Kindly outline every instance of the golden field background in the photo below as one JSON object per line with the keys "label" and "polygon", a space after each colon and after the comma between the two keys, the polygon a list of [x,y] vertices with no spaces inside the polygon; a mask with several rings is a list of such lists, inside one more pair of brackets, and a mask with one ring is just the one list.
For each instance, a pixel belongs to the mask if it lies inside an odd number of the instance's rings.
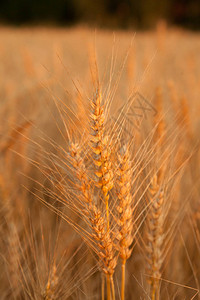
{"label": "golden field background", "polygon": [[[131,161],[136,163],[134,174],[138,172],[139,176],[133,175],[131,191],[133,197],[130,207],[138,203],[136,212],[132,213],[133,223],[133,250],[126,267],[125,299],[199,299],[200,273],[200,204],[199,200],[200,192],[199,172],[200,160],[199,142],[200,116],[200,34],[174,29],[169,29],[161,22],[155,31],[148,32],[108,31],[94,30],[80,27],[68,29],[36,28],[0,28],[0,189],[0,254],[0,299],[101,299],[101,277],[98,264],[98,259],[89,242],[83,240],[69,224],[57,216],[52,210],[61,211],[78,225],[85,226],[70,206],[57,201],[56,196],[70,194],[66,198],[66,203],[73,200],[74,195],[81,196],[75,191],[72,198],[70,189],[75,189],[76,176],[67,157],[69,150],[69,135],[73,143],[84,143],[82,156],[87,160],[89,133],[90,102],[98,85],[106,99],[104,105],[112,98],[111,108],[106,113],[106,130],[112,139],[118,141],[113,144],[114,161],[118,149],[131,140]],[[150,201],[148,191],[154,177],[161,167],[164,173],[161,185],[165,191],[164,204],[157,213],[161,213],[164,220],[159,231],[161,241],[157,265],[159,277],[152,280],[151,259],[148,253],[150,240],[148,231],[150,214],[155,203]],[[114,277],[116,299],[120,299],[120,290],[121,278],[119,257]],[[112,116],[119,126],[117,130],[123,132],[123,141],[113,130]],[[151,293],[151,283],[158,280],[156,297]],[[110,198],[114,203],[110,209],[115,215],[114,190]],[[57,168],[65,169],[65,163],[69,169],[63,176]],[[124,108],[123,122],[117,117]],[[136,100],[127,109],[126,105],[130,99]],[[111,230],[115,230],[115,220],[113,216]],[[100,83],[98,84],[96,65],[97,63]],[[61,148],[65,150],[64,157]],[[71,185],[64,184],[71,181]]]}

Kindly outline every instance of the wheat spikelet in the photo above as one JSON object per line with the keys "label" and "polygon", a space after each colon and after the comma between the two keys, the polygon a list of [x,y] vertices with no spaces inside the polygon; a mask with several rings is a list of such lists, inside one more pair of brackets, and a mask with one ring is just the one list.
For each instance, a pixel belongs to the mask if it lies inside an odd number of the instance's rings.
{"label": "wheat spikelet", "polygon": [[70,161],[75,171],[76,176],[79,181],[78,189],[82,192],[83,196],[84,196],[83,201],[87,203],[91,203],[92,201],[92,199],[90,193],[90,183],[88,179],[88,177],[86,173],[86,169],[83,158],[82,158],[81,154],[81,150],[78,144],[76,143],[71,143],[70,146]]}

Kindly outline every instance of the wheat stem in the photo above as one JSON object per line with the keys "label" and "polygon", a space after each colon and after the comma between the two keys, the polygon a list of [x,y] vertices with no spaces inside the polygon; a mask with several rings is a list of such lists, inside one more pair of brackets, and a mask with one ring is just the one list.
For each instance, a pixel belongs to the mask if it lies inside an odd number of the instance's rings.
{"label": "wheat stem", "polygon": [[155,288],[152,287],[151,298],[151,300],[155,300],[155,292],[156,292]]}
{"label": "wheat stem", "polygon": [[111,280],[111,275],[109,274],[107,274],[107,300],[111,300],[111,281],[110,278]]}
{"label": "wheat stem", "polygon": [[121,268],[121,272],[122,276],[121,281],[121,300],[124,300],[125,298],[125,269],[126,261],[124,258],[122,261]]}
{"label": "wheat stem", "polygon": [[114,285],[113,276],[111,276],[111,284],[112,296],[112,300],[115,300],[115,289]]}
{"label": "wheat stem", "polygon": [[160,298],[159,289],[157,288],[152,284],[151,287],[151,300],[159,300]]}
{"label": "wheat stem", "polygon": [[105,280],[104,275],[102,272],[101,281],[101,299],[104,300],[105,292]]}

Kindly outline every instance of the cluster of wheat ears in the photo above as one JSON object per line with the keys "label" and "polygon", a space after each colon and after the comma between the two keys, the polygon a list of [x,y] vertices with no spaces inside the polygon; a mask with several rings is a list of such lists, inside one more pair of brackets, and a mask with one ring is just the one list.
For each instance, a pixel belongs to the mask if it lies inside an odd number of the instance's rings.
{"label": "cluster of wheat ears", "polygon": [[[0,91],[1,104],[0,113],[0,270],[0,299],[30,300],[99,299],[104,300],[127,299],[175,300],[199,299],[200,281],[199,164],[199,74],[198,70],[199,58],[191,45],[199,46],[198,39],[191,34],[160,28],[157,33],[141,33],[138,38],[139,46],[131,50],[130,42],[132,35],[121,32],[121,43],[117,48],[110,33],[102,32],[99,38],[101,42],[97,47],[102,56],[102,60],[95,59],[95,52],[89,51],[89,62],[83,61],[80,49],[80,39],[86,46],[87,29],[73,29],[66,32],[50,30],[46,36],[43,31],[32,31],[33,37],[29,39],[29,31],[15,31],[19,37],[16,47],[17,54],[10,63],[9,54],[16,37],[13,30],[5,29],[0,32],[5,41],[5,49],[1,45],[0,50],[3,65],[0,71],[5,82]],[[58,51],[74,69],[75,76],[69,72],[60,58],[56,61],[44,49],[50,48],[54,39],[58,45]],[[148,56],[151,61],[156,46],[158,61],[152,68],[153,75],[148,77]],[[53,65],[53,71],[43,70],[33,59],[34,55],[48,66]],[[105,59],[107,50],[101,46],[110,43],[113,52]],[[81,83],[76,79],[76,68],[85,77]],[[177,54],[177,43],[182,45],[179,58]],[[137,80],[137,73],[142,73],[143,81]],[[117,50],[122,52],[118,57]]]}
{"label": "cluster of wheat ears", "polygon": [[[51,153],[49,160],[51,167],[44,171],[45,177],[52,183],[53,189],[44,187],[43,193],[49,196],[50,202],[42,196],[37,196],[41,201],[69,224],[77,232],[90,248],[96,257],[98,269],[101,274],[101,299],[116,300],[116,286],[113,278],[117,265],[121,265],[121,272],[119,276],[121,283],[119,295],[120,299],[125,300],[126,264],[131,255],[136,242],[141,243],[144,253],[147,288],[150,299],[155,300],[160,299],[160,281],[165,258],[170,250],[170,244],[173,240],[175,227],[180,222],[179,217],[174,217],[170,224],[168,218],[169,212],[176,214],[176,208],[171,208],[172,202],[173,182],[181,180],[179,174],[187,159],[183,160],[175,166],[170,165],[174,163],[171,157],[177,149],[176,141],[177,137],[176,132],[166,134],[166,126],[162,109],[162,98],[160,89],[157,89],[154,109],[153,128],[143,140],[139,133],[135,134],[135,129],[126,124],[128,111],[132,105],[138,108],[137,97],[142,97],[138,92],[128,100],[128,106],[122,106],[110,123],[111,108],[110,94],[104,99],[98,79],[94,95],[89,102],[89,106],[85,113],[87,117],[81,128],[77,128],[71,133],[65,119],[69,108],[59,100],[56,104],[65,126],[64,130],[66,142],[65,148],[55,145],[56,153]],[[138,126],[142,126],[141,119]],[[132,130],[131,134],[126,132]]]}

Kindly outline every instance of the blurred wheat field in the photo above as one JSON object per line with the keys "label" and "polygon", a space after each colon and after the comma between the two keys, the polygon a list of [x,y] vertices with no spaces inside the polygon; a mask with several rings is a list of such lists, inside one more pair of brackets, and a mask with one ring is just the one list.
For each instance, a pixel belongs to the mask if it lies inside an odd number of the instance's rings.
{"label": "blurred wheat field", "polygon": [[152,299],[199,299],[200,279],[200,179],[199,175],[200,157],[199,143],[200,115],[200,34],[169,28],[160,23],[155,31],[143,32],[93,30],[81,27],[66,29],[40,28],[0,28],[0,104],[0,202],[0,299]]}

